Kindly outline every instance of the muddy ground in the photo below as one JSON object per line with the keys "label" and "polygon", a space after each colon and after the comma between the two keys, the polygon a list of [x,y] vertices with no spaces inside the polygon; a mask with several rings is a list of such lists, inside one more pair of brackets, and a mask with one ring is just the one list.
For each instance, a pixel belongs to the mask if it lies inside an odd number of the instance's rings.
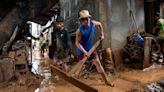
{"label": "muddy ground", "polygon": [[[104,84],[104,82],[101,77],[101,75],[96,72],[89,74],[89,76],[82,77],[78,80],[80,80],[98,90],[98,92],[148,92],[146,87],[148,84],[162,80],[164,80],[164,66],[155,64],[155,65],[143,70],[139,69],[134,69],[123,66],[119,67],[120,68],[115,69],[115,73],[113,75],[109,75],[109,77],[111,81],[115,86],[113,87],[108,86]],[[52,76],[50,80],[48,80],[48,83],[43,86],[44,85],[40,85],[43,84],[44,77],[40,77],[37,75],[32,73],[28,73],[28,74],[14,79],[14,78],[10,81],[8,82],[0,83],[0,92],[83,92],[82,90],[64,80],[56,76]],[[42,61],[42,59],[36,56],[33,57],[38,60],[33,60],[36,61],[32,64],[37,64],[33,67],[37,70],[42,69],[37,65],[41,66],[43,66],[39,64],[49,60],[48,59],[44,59],[45,61]],[[40,90],[40,91],[37,90],[41,89]]]}
{"label": "muddy ground", "polygon": [[[80,78],[80,80],[89,85],[95,88],[100,92],[138,92],[147,92],[145,87],[146,85],[160,80],[164,80],[164,69],[162,66],[161,68],[151,69],[146,71],[138,70],[130,70],[126,68],[122,69],[123,70],[116,71],[115,75],[109,76],[111,80],[112,83],[116,86],[112,87],[105,85],[100,75],[95,72],[91,74],[86,78]],[[35,92],[40,86],[42,79],[39,79],[35,78],[35,75],[30,75],[33,76],[33,80],[29,80],[32,81],[30,85],[30,82],[29,85],[24,84],[22,85],[17,81],[10,82],[1,84],[0,91],[1,92]],[[48,85],[47,88],[44,89],[44,92],[83,92],[82,90],[67,82],[60,78],[58,79],[54,79],[54,80],[51,85]]]}

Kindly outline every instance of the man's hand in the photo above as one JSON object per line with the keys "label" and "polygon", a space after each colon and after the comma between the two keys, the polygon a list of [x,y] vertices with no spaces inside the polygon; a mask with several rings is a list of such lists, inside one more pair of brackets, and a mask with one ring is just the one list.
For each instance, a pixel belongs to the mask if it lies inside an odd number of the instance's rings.
{"label": "man's hand", "polygon": [[84,51],[85,56],[89,57],[89,53],[85,51],[85,53]]}
{"label": "man's hand", "polygon": [[104,35],[103,34],[100,38],[102,41],[104,39]]}

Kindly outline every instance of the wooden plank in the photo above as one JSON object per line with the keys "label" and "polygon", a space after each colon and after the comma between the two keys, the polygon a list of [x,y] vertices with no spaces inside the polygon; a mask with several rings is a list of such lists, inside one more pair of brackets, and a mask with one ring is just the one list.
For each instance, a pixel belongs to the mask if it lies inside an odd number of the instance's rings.
{"label": "wooden plank", "polygon": [[145,40],[144,45],[144,53],[143,64],[143,68],[145,68],[149,66],[150,64],[150,58],[151,44],[152,38],[150,37],[145,37],[144,42]]}
{"label": "wooden plank", "polygon": [[82,82],[74,77],[68,77],[66,73],[63,71],[52,65],[50,65],[50,66],[52,70],[53,74],[57,74],[57,75],[70,83],[79,88],[85,91],[86,92],[98,92],[97,89],[94,88],[89,86],[89,85],[86,84]]}

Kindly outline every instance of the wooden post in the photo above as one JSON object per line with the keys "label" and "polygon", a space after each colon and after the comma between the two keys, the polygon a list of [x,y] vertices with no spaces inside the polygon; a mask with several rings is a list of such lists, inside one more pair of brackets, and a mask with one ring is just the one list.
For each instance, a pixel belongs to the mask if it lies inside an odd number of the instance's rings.
{"label": "wooden post", "polygon": [[112,52],[111,48],[106,48],[106,49],[102,51],[102,60],[104,64],[104,67],[105,71],[110,71],[114,69],[113,59]]}
{"label": "wooden post", "polygon": [[145,68],[149,66],[150,62],[150,58],[151,44],[152,40],[151,37],[145,37],[144,40],[145,41],[144,44],[144,53],[143,64],[143,68]]}
{"label": "wooden post", "polygon": [[106,0],[100,0],[98,1],[99,5],[99,19],[102,24],[104,31],[104,37],[105,37],[103,41],[102,42],[102,49],[109,48],[111,47],[111,30],[109,30],[108,19],[109,15],[108,14],[108,7],[107,9],[108,5],[108,1]]}
{"label": "wooden post", "polygon": [[122,66],[122,63],[121,50],[118,48],[113,48],[112,50],[114,57],[114,63],[116,68],[120,68],[118,67]]}

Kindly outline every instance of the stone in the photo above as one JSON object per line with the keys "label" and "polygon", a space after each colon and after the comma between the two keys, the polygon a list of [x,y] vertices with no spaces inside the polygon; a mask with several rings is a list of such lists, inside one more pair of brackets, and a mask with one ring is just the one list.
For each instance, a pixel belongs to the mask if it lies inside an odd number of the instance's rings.
{"label": "stone", "polygon": [[6,57],[2,57],[1,59],[0,57],[0,82],[9,81],[14,75],[14,59]]}

